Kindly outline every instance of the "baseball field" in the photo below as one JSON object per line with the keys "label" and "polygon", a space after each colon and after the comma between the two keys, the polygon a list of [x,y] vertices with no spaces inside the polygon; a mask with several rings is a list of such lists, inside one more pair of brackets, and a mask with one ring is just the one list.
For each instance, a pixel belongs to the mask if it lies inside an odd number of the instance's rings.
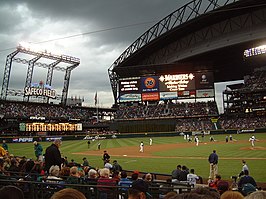
{"label": "baseball field", "polygon": [[[116,160],[126,170],[138,170],[144,172],[149,172],[167,174],[171,174],[171,172],[178,164],[185,165],[189,168],[194,168],[196,173],[204,178],[208,178],[209,172],[208,155],[215,149],[219,157],[219,161],[218,165],[219,171],[223,179],[230,179],[231,176],[238,175],[242,168],[242,159],[246,160],[248,166],[250,171],[250,175],[254,177],[257,182],[266,182],[266,133],[254,134],[257,140],[252,148],[249,139],[252,134],[233,134],[233,141],[225,142],[225,135],[214,135],[215,142],[210,142],[208,134],[203,138],[199,136],[200,142],[198,147],[194,142],[188,143],[183,136],[165,137],[153,137],[153,142],[151,146],[149,144],[150,138],[148,133],[145,137],[139,138],[119,139],[119,134],[116,139],[94,140],[88,147],[87,140],[64,141],[60,149],[63,156],[67,156],[69,162],[72,158],[78,163],[82,163],[83,156],[89,160],[90,165],[99,168],[103,168],[102,156],[104,149],[111,155],[111,161]],[[24,156],[35,159],[33,145],[32,143],[9,143],[9,152],[18,156]],[[139,152],[140,141],[144,141],[144,153]],[[40,142],[44,149],[52,143],[47,142]],[[101,143],[101,150],[96,149],[99,142]]]}

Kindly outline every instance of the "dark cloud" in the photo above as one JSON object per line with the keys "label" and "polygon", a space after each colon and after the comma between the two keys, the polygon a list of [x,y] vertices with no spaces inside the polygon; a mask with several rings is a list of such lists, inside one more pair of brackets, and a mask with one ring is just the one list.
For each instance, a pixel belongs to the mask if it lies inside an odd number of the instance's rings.
{"label": "dark cloud", "polygon": [[[101,103],[107,106],[111,106],[113,98],[107,70],[122,52],[143,33],[164,17],[189,1],[184,0],[97,0],[11,0],[7,1],[0,1],[0,74],[4,69],[7,54],[8,55],[15,50],[9,47],[15,47],[21,41],[35,42],[49,50],[54,51],[59,51],[64,54],[74,56],[81,59],[81,65],[72,71],[69,92],[69,96],[79,96],[84,97],[89,100],[88,103],[93,104],[94,95],[96,91],[101,99]],[[12,71],[12,77],[15,77],[10,84],[15,87],[24,86],[26,69],[26,65],[23,72],[20,68]],[[55,73],[52,85],[56,88],[62,87],[64,73],[59,74]],[[34,81],[38,81],[46,78],[46,70],[38,70],[34,75]],[[2,82],[2,75],[0,75],[0,82]]]}

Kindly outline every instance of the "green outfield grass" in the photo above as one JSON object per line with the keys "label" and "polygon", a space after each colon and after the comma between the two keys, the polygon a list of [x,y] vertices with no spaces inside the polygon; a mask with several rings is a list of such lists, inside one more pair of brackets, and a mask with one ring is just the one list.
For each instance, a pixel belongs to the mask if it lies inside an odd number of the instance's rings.
{"label": "green outfield grass", "polygon": [[[250,144],[248,141],[250,134],[246,134],[232,135],[237,141],[233,143],[225,143],[225,135],[217,135],[213,137],[220,142],[213,144],[209,143],[209,136],[204,137],[207,144],[200,143],[198,147],[192,144],[188,144],[188,147],[165,150],[153,153],[152,156],[159,156],[162,158],[132,158],[120,156],[115,158],[111,155],[112,160],[117,159],[124,169],[129,170],[138,170],[144,172],[150,172],[168,174],[175,168],[177,164],[185,165],[190,168],[194,168],[196,173],[204,178],[207,178],[209,174],[209,165],[207,160],[210,153],[215,148],[220,159],[219,162],[219,172],[222,176],[223,179],[230,179],[230,176],[236,175],[240,172],[242,167],[241,160],[244,159],[246,160],[250,170],[250,174],[254,177],[257,182],[266,182],[265,167],[266,169],[266,133],[254,134],[258,140],[255,144],[257,150],[250,150]],[[88,149],[87,140],[77,140],[75,141],[64,141],[61,150],[63,156],[67,156],[69,160],[73,159],[77,162],[81,163],[84,155],[75,155],[74,152],[82,152],[90,150],[96,150],[98,141],[91,142],[90,149]],[[131,146],[136,146],[136,155],[138,155],[138,150],[139,144],[142,140],[146,146],[149,142],[149,135],[145,138],[116,139],[102,140],[101,143],[101,150],[111,148],[115,148]],[[9,148],[11,153],[18,156],[25,156],[29,158],[34,158],[33,143],[17,143],[13,144],[9,143]],[[186,143],[182,136],[178,136],[174,137],[153,137],[153,148],[157,145],[170,143]],[[86,155],[87,158],[91,166],[101,168],[103,163],[102,164],[101,156],[92,156]],[[52,143],[47,142],[41,142],[44,149]],[[243,148],[247,148],[249,150],[243,150]]]}

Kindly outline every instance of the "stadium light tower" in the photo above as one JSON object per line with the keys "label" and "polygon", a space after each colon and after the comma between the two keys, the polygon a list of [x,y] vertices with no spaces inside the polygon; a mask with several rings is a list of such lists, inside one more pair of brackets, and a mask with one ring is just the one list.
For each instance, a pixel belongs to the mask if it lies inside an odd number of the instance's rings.
{"label": "stadium light tower", "polygon": [[[17,46],[16,50],[7,56],[6,63],[4,71],[2,88],[1,95],[1,99],[6,100],[7,96],[23,96],[23,101],[29,101],[32,96],[37,97],[41,97],[46,99],[46,103],[49,103],[49,98],[58,99],[58,101],[61,97],[61,104],[66,106],[71,71],[75,68],[80,64],[80,59],[78,58],[66,55],[56,55],[46,51],[48,50],[32,49],[28,44],[22,43]],[[9,88],[10,77],[11,73],[12,62],[15,62],[28,65],[27,73],[24,88],[20,90],[12,89]],[[64,81],[62,92],[61,96],[55,93],[56,92],[52,89],[52,85],[53,71],[55,70],[65,72]],[[45,83],[41,81],[38,83],[32,82],[34,67],[41,67],[47,69],[47,75]],[[16,57],[20,54],[26,54],[32,57],[27,59],[26,58]],[[49,64],[42,62],[42,59],[53,61],[53,62]],[[60,66],[61,62],[65,66]]]}

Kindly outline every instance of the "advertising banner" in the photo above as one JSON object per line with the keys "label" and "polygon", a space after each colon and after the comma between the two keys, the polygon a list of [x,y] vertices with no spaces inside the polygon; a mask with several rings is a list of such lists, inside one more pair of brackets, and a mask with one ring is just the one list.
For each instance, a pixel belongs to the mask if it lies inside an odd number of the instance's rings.
{"label": "advertising banner", "polygon": [[174,92],[188,90],[195,90],[195,75],[191,73],[187,73],[188,74],[165,75],[161,75],[159,78],[160,82],[159,86],[160,90],[160,92]]}
{"label": "advertising banner", "polygon": [[119,81],[119,91],[120,95],[130,93],[140,93],[140,78],[133,78],[129,79],[124,79]]}
{"label": "advertising banner", "polygon": [[196,90],[196,96],[197,98],[201,98],[214,97],[214,89],[205,89],[203,90]]}
{"label": "advertising banner", "polygon": [[159,92],[154,92],[152,93],[142,93],[142,100],[145,101],[158,101],[160,99]]}
{"label": "advertising banner", "polygon": [[159,83],[158,76],[152,76],[148,77],[142,77],[141,80],[141,91],[142,93],[149,92],[158,92],[159,90]]}
{"label": "advertising banner", "polygon": [[201,73],[196,73],[196,90],[205,89],[213,89],[214,87],[214,80],[213,73],[211,72],[203,72]]}
{"label": "advertising banner", "polygon": [[141,101],[141,94],[140,94],[134,93],[136,94],[124,94],[119,97],[119,101],[122,102],[132,102],[130,101],[135,102]]}
{"label": "advertising banner", "polygon": [[177,99],[178,95],[177,97],[177,92],[160,92],[160,100],[168,100]]}

